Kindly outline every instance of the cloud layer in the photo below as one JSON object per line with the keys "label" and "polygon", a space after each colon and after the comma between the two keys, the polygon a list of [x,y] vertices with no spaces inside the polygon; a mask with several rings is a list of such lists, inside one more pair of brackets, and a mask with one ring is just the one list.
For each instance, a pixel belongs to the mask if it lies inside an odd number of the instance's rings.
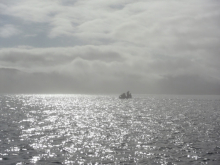
{"label": "cloud layer", "polygon": [[46,1],[40,0],[21,0],[15,1],[10,0],[0,4],[0,13],[3,18],[0,23],[0,92],[5,93],[99,93],[119,93],[127,89],[135,93],[161,93],[184,94],[220,94],[220,78],[219,74],[220,66],[220,34],[219,30],[220,24],[220,2],[213,0],[176,1],[172,0],[165,1],[159,0],[127,0],[106,2],[99,0],[50,0]]}

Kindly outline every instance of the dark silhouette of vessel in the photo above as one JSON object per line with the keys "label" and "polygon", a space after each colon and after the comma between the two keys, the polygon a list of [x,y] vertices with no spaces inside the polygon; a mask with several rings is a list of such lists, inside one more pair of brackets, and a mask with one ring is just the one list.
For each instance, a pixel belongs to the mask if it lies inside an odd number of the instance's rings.
{"label": "dark silhouette of vessel", "polygon": [[132,98],[132,96],[130,92],[129,91],[126,93],[124,93],[119,96],[119,99],[127,99]]}

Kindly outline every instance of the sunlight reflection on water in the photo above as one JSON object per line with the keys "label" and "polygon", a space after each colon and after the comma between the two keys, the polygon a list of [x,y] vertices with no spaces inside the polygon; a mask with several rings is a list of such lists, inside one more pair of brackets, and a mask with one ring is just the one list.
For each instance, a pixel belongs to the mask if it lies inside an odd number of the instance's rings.
{"label": "sunlight reflection on water", "polygon": [[220,143],[219,139],[220,109],[220,99],[180,98],[147,96],[126,100],[120,100],[114,96],[63,95],[9,95],[7,96],[1,96],[1,138],[0,163],[7,164],[19,163],[46,164],[54,163],[59,164],[147,164],[194,164],[203,163],[220,164]]}

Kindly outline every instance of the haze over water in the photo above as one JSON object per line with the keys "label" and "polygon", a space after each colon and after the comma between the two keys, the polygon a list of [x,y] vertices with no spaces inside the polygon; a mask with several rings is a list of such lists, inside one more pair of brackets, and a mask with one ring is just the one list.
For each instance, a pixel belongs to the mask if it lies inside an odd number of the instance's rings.
{"label": "haze over water", "polygon": [[117,96],[111,95],[7,95],[0,95],[0,164],[8,165],[15,164],[19,165],[28,164],[65,164],[69,165],[74,164],[159,164],[169,165],[174,164],[180,165],[191,164],[203,164],[220,165],[220,96],[199,96],[135,95],[133,99],[121,100]]}

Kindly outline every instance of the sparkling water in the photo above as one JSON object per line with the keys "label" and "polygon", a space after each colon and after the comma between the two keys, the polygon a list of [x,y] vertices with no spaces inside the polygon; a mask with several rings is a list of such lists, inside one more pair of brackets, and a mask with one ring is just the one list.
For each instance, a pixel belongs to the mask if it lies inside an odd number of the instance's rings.
{"label": "sparkling water", "polygon": [[0,164],[5,165],[10,165],[37,164],[41,165],[60,164],[65,164],[69,165],[74,164],[146,164],[153,165],[157,164],[170,165],[175,164],[179,165],[194,164],[209,164],[220,165],[220,96],[178,96],[156,95],[133,95],[133,99],[119,100],[118,96],[110,95],[103,96],[91,95],[0,95]]}

